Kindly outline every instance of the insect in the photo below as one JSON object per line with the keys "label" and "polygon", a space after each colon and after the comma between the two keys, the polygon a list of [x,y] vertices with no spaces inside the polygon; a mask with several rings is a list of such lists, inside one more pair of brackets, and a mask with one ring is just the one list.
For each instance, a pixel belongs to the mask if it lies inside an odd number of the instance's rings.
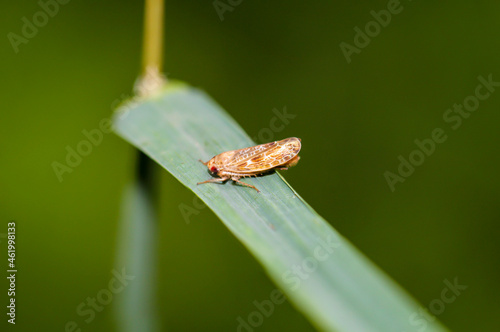
{"label": "insect", "polygon": [[198,184],[217,182],[224,182],[230,179],[244,186],[252,188],[259,192],[261,192],[254,186],[246,183],[239,180],[240,178],[261,175],[276,170],[285,170],[297,164],[300,158],[298,154],[301,148],[301,139],[293,137],[281,140],[242,149],[224,152],[215,156],[207,162],[199,161],[207,166],[210,172],[220,177],[197,183]]}

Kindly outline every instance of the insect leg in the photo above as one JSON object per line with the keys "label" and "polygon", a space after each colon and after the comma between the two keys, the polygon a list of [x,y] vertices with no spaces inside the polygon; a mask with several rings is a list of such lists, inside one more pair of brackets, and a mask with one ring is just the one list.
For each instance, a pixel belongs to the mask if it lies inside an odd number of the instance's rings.
{"label": "insect leg", "polygon": [[300,158],[301,157],[297,155],[285,164],[282,166],[288,167],[286,168],[291,167],[296,166],[298,162]]}
{"label": "insect leg", "polygon": [[224,177],[222,178],[218,178],[212,179],[197,183],[197,185],[206,183],[223,182],[229,179],[229,177]]}
{"label": "insect leg", "polygon": [[231,180],[236,182],[244,186],[246,186],[254,189],[258,192],[261,192],[254,186],[241,181],[239,181],[239,177],[232,177]]}
{"label": "insect leg", "polygon": [[205,165],[209,164],[208,163],[208,160],[207,162],[203,162],[200,158],[199,161]]}

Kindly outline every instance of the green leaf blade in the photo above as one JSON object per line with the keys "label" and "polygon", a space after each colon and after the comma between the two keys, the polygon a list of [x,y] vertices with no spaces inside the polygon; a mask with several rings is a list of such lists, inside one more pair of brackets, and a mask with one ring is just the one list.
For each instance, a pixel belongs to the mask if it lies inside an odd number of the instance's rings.
{"label": "green leaf blade", "polygon": [[316,213],[278,174],[243,180],[259,188],[260,192],[231,183],[195,185],[210,178],[207,168],[197,160],[207,160],[222,152],[256,145],[236,122],[219,106],[204,93],[186,86],[174,85],[155,97],[141,101],[118,112],[115,118],[115,131],[126,140],[147,154],[203,200],[259,261],[274,281],[298,309],[302,311],[321,330],[358,331],[417,331],[422,327],[414,316],[425,319],[426,331],[446,331],[439,322],[421,311],[419,305]]}

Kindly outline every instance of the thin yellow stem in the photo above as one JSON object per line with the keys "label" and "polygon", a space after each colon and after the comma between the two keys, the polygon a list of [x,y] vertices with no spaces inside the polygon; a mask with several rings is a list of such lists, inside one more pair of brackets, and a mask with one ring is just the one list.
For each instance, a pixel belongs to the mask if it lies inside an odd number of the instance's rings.
{"label": "thin yellow stem", "polygon": [[156,67],[160,72],[163,68],[163,40],[164,0],[146,0],[145,3],[144,28],[143,53],[143,62],[142,66],[143,74],[147,71],[148,67]]}
{"label": "thin yellow stem", "polygon": [[164,13],[164,0],[145,0],[144,28],[143,49],[141,75],[136,83],[135,88],[136,93],[140,96],[146,96],[152,94],[165,84],[167,78],[162,74],[163,68],[163,45]]}

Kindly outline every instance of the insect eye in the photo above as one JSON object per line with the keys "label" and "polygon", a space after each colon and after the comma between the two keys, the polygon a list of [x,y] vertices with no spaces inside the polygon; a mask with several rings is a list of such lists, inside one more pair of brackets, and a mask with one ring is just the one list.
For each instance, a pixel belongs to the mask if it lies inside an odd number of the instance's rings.
{"label": "insect eye", "polygon": [[211,172],[215,173],[219,170],[214,166],[212,166],[210,169]]}

